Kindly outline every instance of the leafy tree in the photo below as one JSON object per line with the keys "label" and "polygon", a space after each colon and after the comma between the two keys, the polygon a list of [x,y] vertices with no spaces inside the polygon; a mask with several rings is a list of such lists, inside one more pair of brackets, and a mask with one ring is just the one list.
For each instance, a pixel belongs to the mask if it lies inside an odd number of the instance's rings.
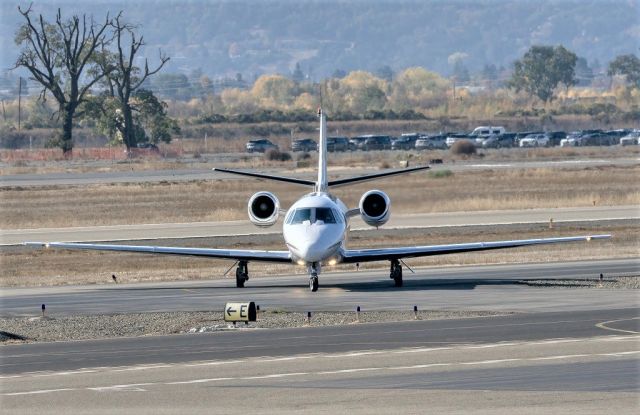
{"label": "leafy tree", "polygon": [[295,66],[295,68],[292,75],[292,78],[294,82],[299,83],[303,81],[305,77],[304,74],[301,69],[299,62],[297,62]]}
{"label": "leafy tree", "polygon": [[491,81],[499,79],[498,78],[498,70],[495,64],[485,64],[482,70],[481,75],[482,79],[487,80],[491,80]]}
{"label": "leafy tree", "polygon": [[280,75],[264,75],[257,79],[251,91],[251,93],[260,104],[265,107],[281,107],[289,105],[293,101],[295,86],[294,82]]}
{"label": "leafy tree", "polygon": [[514,71],[512,77],[506,84],[517,91],[523,90],[532,96],[536,96],[546,103],[554,98],[554,90],[560,83],[567,87],[567,88],[574,84],[575,68],[577,57],[574,53],[561,46],[554,47],[550,46],[532,46],[525,54],[522,59],[518,60],[514,63]]}
{"label": "leafy tree", "polygon": [[183,74],[160,74],[155,77],[151,84],[153,89],[161,95],[173,99],[186,100],[192,97],[191,85],[187,76]]}
{"label": "leafy tree", "polygon": [[375,75],[379,78],[386,80],[387,82],[391,82],[393,78],[394,74],[393,70],[392,69],[389,65],[385,65],[381,67],[380,67],[376,70]]}
{"label": "leafy tree", "polygon": [[[149,77],[159,71],[170,58],[160,53],[160,63],[151,70],[145,58],[144,71],[137,67],[133,63],[139,50],[145,44],[142,36],[138,37],[134,31],[135,27],[121,21],[121,15],[117,15],[111,24],[114,32],[114,42],[117,50],[113,53],[104,50],[105,58],[102,62],[104,66],[103,71],[107,73],[106,80],[109,87],[110,95],[116,97],[122,117],[122,123],[118,124],[122,139],[128,150],[134,146],[137,142],[131,98]],[[153,108],[161,117],[163,110],[160,106]],[[148,90],[142,96],[149,97]],[[152,99],[157,99],[151,94]]]}
{"label": "leafy tree", "polygon": [[424,109],[431,108],[446,102],[446,93],[449,86],[447,81],[439,75],[420,67],[409,68],[398,74],[392,85],[391,102],[391,107],[398,111],[402,111],[410,109]]}
{"label": "leafy tree", "polygon": [[26,10],[18,9],[26,21],[18,30],[15,37],[15,44],[23,46],[16,61],[15,67],[24,67],[30,72],[34,80],[42,85],[40,99],[45,100],[47,91],[51,93],[58,105],[58,113],[63,119],[61,134],[53,144],[59,146],[67,156],[73,149],[72,131],[74,118],[81,104],[87,100],[89,90],[107,74],[99,63],[100,56],[96,52],[110,41],[105,32],[111,23],[108,15],[103,23],[98,24],[84,15],[80,16],[75,15],[68,19],[63,19],[59,8],[54,24],[48,22],[41,15],[33,22],[31,6]]}
{"label": "leafy tree", "polygon": [[620,75],[625,75],[627,82],[640,89],[640,59],[632,53],[627,55],[622,55],[615,58],[609,65],[607,72],[609,76]]}

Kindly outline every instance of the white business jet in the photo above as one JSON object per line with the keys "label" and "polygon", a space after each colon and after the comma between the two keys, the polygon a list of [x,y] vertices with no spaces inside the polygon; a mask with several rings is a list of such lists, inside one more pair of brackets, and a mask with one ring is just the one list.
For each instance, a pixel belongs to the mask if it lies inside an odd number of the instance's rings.
{"label": "white business jet", "polygon": [[319,110],[320,126],[319,149],[319,165],[317,181],[313,181],[241,171],[215,168],[215,171],[312,187],[313,191],[305,195],[293,204],[286,212],[281,211],[278,198],[272,193],[264,191],[254,194],[248,201],[248,214],[252,223],[261,227],[272,226],[277,222],[280,215],[284,213],[283,235],[288,249],[280,251],[254,250],[233,250],[202,248],[143,246],[53,242],[49,243],[27,242],[27,245],[53,248],[99,250],[223,258],[237,261],[236,284],[241,289],[249,277],[247,264],[251,261],[283,263],[291,263],[306,267],[309,275],[309,286],[312,293],[318,290],[318,279],[322,265],[334,265],[338,263],[356,264],[373,261],[390,261],[390,276],[396,287],[402,287],[403,281],[401,261],[405,258],[488,250],[534,245],[606,239],[611,235],[582,236],[440,245],[414,246],[371,249],[348,249],[345,243],[351,217],[360,215],[365,223],[376,228],[385,224],[390,216],[390,198],[381,190],[370,190],[361,197],[358,207],[350,209],[341,201],[329,193],[329,189],[384,177],[421,171],[429,168],[428,166],[416,167],[336,180],[328,180],[327,164],[326,120],[324,114]]}

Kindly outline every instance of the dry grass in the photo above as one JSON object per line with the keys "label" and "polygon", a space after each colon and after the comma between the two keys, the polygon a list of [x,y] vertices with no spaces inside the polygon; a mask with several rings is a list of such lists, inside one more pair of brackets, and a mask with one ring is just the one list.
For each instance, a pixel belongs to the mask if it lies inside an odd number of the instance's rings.
{"label": "dry grass", "polygon": [[[216,221],[246,219],[246,203],[252,194],[261,190],[270,190],[279,197],[283,208],[291,205],[306,189],[295,186],[251,180],[223,180],[190,182],[93,185],[83,186],[55,186],[20,188],[0,188],[0,227],[4,229],[22,229],[27,228],[205,221]],[[388,179],[375,183],[375,187],[387,192],[392,199],[392,213],[409,213],[592,206],[594,202],[598,205],[640,205],[639,166],[627,167],[606,166],[580,169],[527,169],[466,171],[448,175],[416,174]],[[350,206],[356,206],[361,195],[372,188],[371,182],[335,190],[335,194]]]}
{"label": "dry grass", "polygon": [[[600,259],[638,257],[640,242],[640,224],[628,220],[614,223],[591,224],[587,227],[574,223],[558,224],[552,231],[543,225],[520,225],[419,230],[408,231],[399,236],[396,232],[376,231],[353,232],[349,245],[353,248],[363,247],[402,246],[561,236],[595,233],[612,233],[614,238],[607,241],[555,245],[462,254],[437,256],[407,260],[410,266],[464,265],[506,263],[547,262],[586,259]],[[223,278],[224,272],[232,265],[231,261],[156,255],[103,252],[91,252],[56,250],[39,250],[20,247],[2,248],[2,273],[0,279],[0,286],[27,286],[81,284],[112,284],[111,275],[116,274],[120,282],[128,283],[148,281],[202,280]],[[234,237],[170,241],[170,245],[180,246],[239,247],[251,249],[283,249],[283,243],[278,235],[258,237]],[[252,263],[250,269],[252,278],[289,273],[306,274],[304,268],[296,266]],[[388,269],[388,262],[362,263],[361,272],[371,269]],[[325,267],[324,272],[343,270],[355,270],[354,266],[339,265],[334,267]],[[231,271],[229,279],[235,275]]]}

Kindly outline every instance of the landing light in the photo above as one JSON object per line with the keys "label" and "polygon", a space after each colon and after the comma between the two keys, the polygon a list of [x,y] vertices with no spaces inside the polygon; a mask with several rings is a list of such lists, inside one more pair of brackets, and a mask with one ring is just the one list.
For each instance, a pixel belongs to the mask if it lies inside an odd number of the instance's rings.
{"label": "landing light", "polygon": [[306,264],[304,260],[298,260],[297,263],[299,265],[304,266]]}
{"label": "landing light", "polygon": [[328,261],[328,265],[333,266],[337,264],[337,260],[336,259],[332,259]]}

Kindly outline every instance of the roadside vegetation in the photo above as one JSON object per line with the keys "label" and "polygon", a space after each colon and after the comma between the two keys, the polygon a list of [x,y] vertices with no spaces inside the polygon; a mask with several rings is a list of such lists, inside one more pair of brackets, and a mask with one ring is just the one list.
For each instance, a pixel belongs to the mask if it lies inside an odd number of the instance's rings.
{"label": "roadside vegetation", "polygon": [[[26,70],[38,87],[38,98],[3,100],[0,147],[18,149],[47,146],[59,148],[68,159],[75,147],[87,147],[87,142],[99,145],[124,146],[128,152],[140,143],[167,143],[177,139],[214,141],[219,149],[229,148],[231,142],[256,136],[283,139],[308,135],[315,132],[315,110],[322,105],[331,122],[329,128],[340,134],[389,132],[388,124],[414,128],[394,128],[394,134],[421,130],[425,132],[468,130],[480,124],[505,126],[512,130],[541,130],[636,127],[640,119],[640,60],[633,54],[618,56],[596,74],[583,58],[563,46],[534,45],[509,69],[487,65],[479,71],[470,73],[464,65],[465,54],[455,53],[449,57],[455,73],[451,79],[421,67],[407,67],[394,71],[388,67],[374,73],[361,70],[337,71],[330,77],[314,82],[305,79],[298,65],[292,75],[264,74],[251,83],[240,79],[233,85],[214,91],[212,80],[202,74],[193,86],[185,75],[160,73],[170,57],[161,51],[154,65],[138,53],[145,44],[140,26],[127,20],[123,11],[114,16],[64,15],[60,9],[54,17],[38,15],[30,7],[18,9],[23,22],[15,34],[15,43],[21,49],[14,66]],[[153,89],[154,81],[172,82],[173,88]],[[18,95],[22,95],[23,79],[19,78]]]}

